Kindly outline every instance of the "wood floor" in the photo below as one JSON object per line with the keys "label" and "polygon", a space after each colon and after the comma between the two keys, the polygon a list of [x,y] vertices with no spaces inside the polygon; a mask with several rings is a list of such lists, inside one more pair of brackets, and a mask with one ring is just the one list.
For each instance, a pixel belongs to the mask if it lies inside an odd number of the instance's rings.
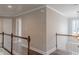
{"label": "wood floor", "polygon": [[[58,50],[55,51],[49,55],[71,55],[73,54],[66,51]],[[0,48],[0,55],[11,55],[9,53],[2,48]],[[30,50],[30,55],[43,55],[39,53],[32,50]],[[18,55],[27,55],[25,54],[15,54]]]}

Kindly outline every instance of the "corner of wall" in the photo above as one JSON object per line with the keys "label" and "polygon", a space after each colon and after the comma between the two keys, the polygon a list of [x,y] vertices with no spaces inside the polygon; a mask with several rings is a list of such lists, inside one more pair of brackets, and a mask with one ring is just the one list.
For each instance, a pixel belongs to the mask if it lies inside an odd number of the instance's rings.
{"label": "corner of wall", "polygon": [[[60,18],[60,21],[62,19],[63,20],[62,18],[66,16],[64,14],[54,8],[50,7],[50,6],[46,5],[46,49],[47,49],[47,51],[46,54],[49,54],[55,51],[56,50],[56,47],[54,45],[53,48],[51,46],[49,50],[49,47],[48,47],[50,45],[50,43],[52,44],[52,42],[48,42],[48,39],[52,40],[51,39],[55,39],[55,38],[53,38],[51,36],[54,36],[50,34],[49,36],[49,39],[47,33],[47,31],[51,33],[52,32],[52,34],[55,34],[55,32],[53,32],[53,28],[52,31],[48,31],[48,29],[51,29],[50,27],[49,28],[47,27],[48,25],[52,27],[52,26],[55,27],[56,29],[54,29],[54,31],[56,31],[56,32],[58,31],[57,29],[56,26],[59,26],[55,23],[55,24],[52,24],[51,21],[50,21],[50,23],[48,23],[49,22],[48,20],[52,20],[53,23],[55,21],[55,22],[59,19],[57,17],[59,17]],[[53,15],[51,16],[51,15],[48,15],[48,9],[49,9],[54,12],[52,13]],[[48,16],[51,16],[51,19],[50,18],[48,18]],[[58,32],[62,32],[62,30],[60,29],[61,31]],[[61,22],[59,24],[62,23]],[[49,13],[50,14],[51,12]],[[55,20],[53,21],[53,20]],[[51,24],[50,24],[51,23]],[[59,28],[59,27],[58,27]],[[52,41],[53,41],[53,40]]]}

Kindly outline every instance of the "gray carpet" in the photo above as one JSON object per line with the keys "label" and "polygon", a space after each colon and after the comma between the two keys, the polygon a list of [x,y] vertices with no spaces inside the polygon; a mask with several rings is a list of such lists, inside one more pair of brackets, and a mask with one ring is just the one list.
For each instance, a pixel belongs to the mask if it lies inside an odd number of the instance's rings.
{"label": "gray carpet", "polygon": [[49,55],[71,55],[73,54],[67,51],[57,50],[52,53]]}
{"label": "gray carpet", "polygon": [[[55,51],[49,55],[71,55],[73,54],[67,51],[59,50],[57,50]],[[43,55],[39,53],[32,50],[30,50],[30,55]]]}
{"label": "gray carpet", "polygon": [[35,51],[31,50],[30,51],[30,55],[43,55]]}
{"label": "gray carpet", "polygon": [[[67,51],[59,50],[57,50],[55,51],[49,55],[71,55],[73,54]],[[32,50],[30,50],[30,55],[43,55],[39,53]]]}
{"label": "gray carpet", "polygon": [[7,51],[2,48],[0,48],[0,55],[10,55]]}
{"label": "gray carpet", "polygon": [[[66,51],[63,51],[63,50],[57,50],[55,51],[49,55],[72,55],[72,53]],[[3,48],[0,48],[0,55],[11,55],[6,51]],[[43,55],[35,51],[32,50],[30,50],[30,55]],[[26,55],[26,54],[22,54],[22,55]],[[17,55],[17,54],[16,54]],[[21,54],[20,55],[21,55]]]}

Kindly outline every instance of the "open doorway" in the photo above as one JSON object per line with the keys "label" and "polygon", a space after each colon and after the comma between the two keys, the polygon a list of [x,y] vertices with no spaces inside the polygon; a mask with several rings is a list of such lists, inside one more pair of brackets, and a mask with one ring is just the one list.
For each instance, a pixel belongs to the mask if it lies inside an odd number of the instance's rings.
{"label": "open doorway", "polygon": [[[22,22],[21,18],[17,18],[16,21],[16,35],[21,36],[22,36]],[[21,39],[17,38],[17,42],[21,42]]]}

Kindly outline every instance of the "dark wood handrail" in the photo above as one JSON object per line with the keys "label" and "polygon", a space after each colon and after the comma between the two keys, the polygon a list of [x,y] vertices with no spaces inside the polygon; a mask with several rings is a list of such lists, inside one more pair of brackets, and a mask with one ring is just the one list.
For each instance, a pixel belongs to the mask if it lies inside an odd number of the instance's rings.
{"label": "dark wood handrail", "polygon": [[79,37],[79,35],[75,35],[69,34],[62,34],[56,33],[56,50],[58,46],[57,43],[58,43],[57,40],[58,36],[68,36],[75,37]]}
{"label": "dark wood handrail", "polygon": [[66,34],[62,34],[56,33],[56,35],[61,36],[68,36],[79,37],[78,35],[74,35]]}
{"label": "dark wood handrail", "polygon": [[15,35],[12,36],[15,37],[24,39],[28,39],[29,38],[19,36]]}
{"label": "dark wood handrail", "polygon": [[11,33],[11,53],[13,56],[13,33]]}
{"label": "dark wood handrail", "polygon": [[5,33],[4,34],[4,35],[11,36],[11,34]]}
{"label": "dark wood handrail", "polygon": [[[14,35],[13,33],[13,37],[21,38],[24,39],[28,39],[28,38],[20,36]],[[11,34],[4,33],[4,35],[12,36],[11,35]]]}

